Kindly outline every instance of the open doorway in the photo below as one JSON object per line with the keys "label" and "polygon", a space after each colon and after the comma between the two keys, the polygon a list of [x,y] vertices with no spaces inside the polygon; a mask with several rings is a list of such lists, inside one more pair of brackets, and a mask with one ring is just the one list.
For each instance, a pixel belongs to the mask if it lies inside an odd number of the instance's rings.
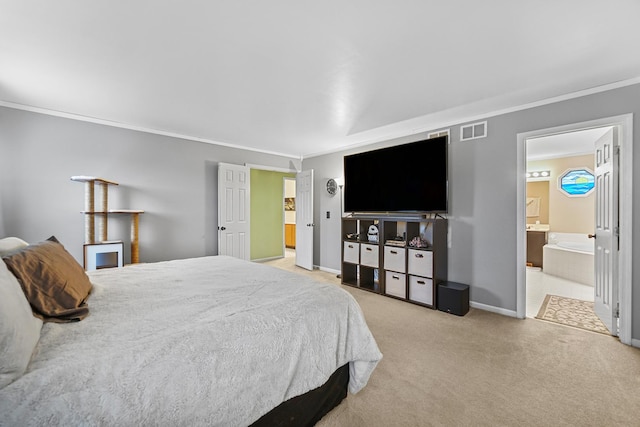
{"label": "open doorway", "polygon": [[[597,312],[599,302],[606,307],[613,335],[618,335],[622,343],[631,344],[631,328],[632,322],[631,301],[631,261],[632,243],[630,231],[631,227],[633,198],[632,185],[633,174],[632,161],[633,140],[631,115],[624,115],[518,134],[517,156],[518,160],[517,168],[518,176],[522,177],[517,190],[517,260],[517,317],[522,318],[527,317],[527,276],[526,201],[527,141],[547,136],[564,134],[581,130],[610,127],[612,137],[607,149],[614,159],[618,178],[613,180],[616,184],[610,187],[611,193],[619,195],[614,203],[608,203],[616,209],[615,219],[604,233],[593,232],[594,237],[598,234],[596,241],[595,287],[595,304]],[[608,265],[614,273],[610,274],[607,268],[599,268],[597,263],[602,260],[602,254],[614,253],[614,257],[608,259]],[[606,298],[602,298],[602,283],[608,286]],[[602,206],[600,195],[596,194],[596,206]],[[601,176],[596,169],[594,173],[596,182]],[[600,230],[598,217],[596,217],[596,229]],[[597,159],[602,151],[598,149],[595,154]],[[558,182],[550,181],[550,187]]]}
{"label": "open doorway", "polygon": [[291,258],[295,259],[296,253],[296,206],[295,202],[296,192],[296,179],[294,178],[284,177],[284,188],[283,192],[284,196],[284,216],[284,250],[285,258]]}
{"label": "open doorway", "polygon": [[611,130],[611,125],[531,138],[526,140],[526,240],[527,244],[526,257],[527,261],[526,278],[526,317],[543,317],[546,310],[563,310],[561,315],[575,323],[586,322],[585,327],[598,328],[602,333],[607,330],[598,320],[593,309],[594,297],[594,239],[589,238],[595,231],[595,181],[593,173],[595,166],[594,150],[596,141]]}

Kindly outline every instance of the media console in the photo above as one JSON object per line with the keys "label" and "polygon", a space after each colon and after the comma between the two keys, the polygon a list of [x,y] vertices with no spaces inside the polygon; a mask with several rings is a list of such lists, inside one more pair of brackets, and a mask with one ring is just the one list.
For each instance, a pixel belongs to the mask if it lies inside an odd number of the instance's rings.
{"label": "media console", "polygon": [[419,216],[414,217],[354,215],[342,218],[342,250],[341,275],[343,284],[355,287],[432,308],[436,308],[436,295],[438,283],[447,281],[447,222],[446,218]]}

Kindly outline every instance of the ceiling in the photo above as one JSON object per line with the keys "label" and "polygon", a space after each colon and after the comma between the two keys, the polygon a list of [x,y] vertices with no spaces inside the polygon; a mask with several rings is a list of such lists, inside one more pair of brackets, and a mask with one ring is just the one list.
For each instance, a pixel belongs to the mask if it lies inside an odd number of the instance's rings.
{"label": "ceiling", "polygon": [[603,136],[608,131],[613,127],[610,126],[581,130],[539,137],[527,139],[526,149],[527,151],[527,161],[542,160],[590,154],[594,154],[595,148],[595,142]]}
{"label": "ceiling", "polygon": [[0,0],[0,105],[36,111],[294,157],[306,157],[396,137],[436,129],[518,106],[639,77],[640,2],[636,0],[542,0],[523,2],[500,0],[303,1],[299,0],[196,1],[18,0]]}

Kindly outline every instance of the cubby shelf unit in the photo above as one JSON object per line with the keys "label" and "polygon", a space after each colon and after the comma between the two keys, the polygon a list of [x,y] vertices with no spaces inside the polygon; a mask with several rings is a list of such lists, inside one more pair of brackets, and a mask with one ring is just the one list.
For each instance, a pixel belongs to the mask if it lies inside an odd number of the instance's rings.
{"label": "cubby shelf unit", "polygon": [[[447,280],[447,219],[440,217],[417,216],[415,217],[354,215],[342,218],[342,249],[341,276],[343,284],[436,309],[436,285]],[[378,233],[369,233],[371,225],[376,227]],[[416,245],[414,238],[420,238],[421,244]]]}

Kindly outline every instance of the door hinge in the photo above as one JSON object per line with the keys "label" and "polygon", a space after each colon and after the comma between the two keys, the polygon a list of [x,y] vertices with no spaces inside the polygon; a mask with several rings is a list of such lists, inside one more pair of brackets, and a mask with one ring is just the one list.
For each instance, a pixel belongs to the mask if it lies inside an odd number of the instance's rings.
{"label": "door hinge", "polygon": [[615,318],[618,318],[619,320],[620,316],[619,307],[619,303],[617,303],[615,310]]}

